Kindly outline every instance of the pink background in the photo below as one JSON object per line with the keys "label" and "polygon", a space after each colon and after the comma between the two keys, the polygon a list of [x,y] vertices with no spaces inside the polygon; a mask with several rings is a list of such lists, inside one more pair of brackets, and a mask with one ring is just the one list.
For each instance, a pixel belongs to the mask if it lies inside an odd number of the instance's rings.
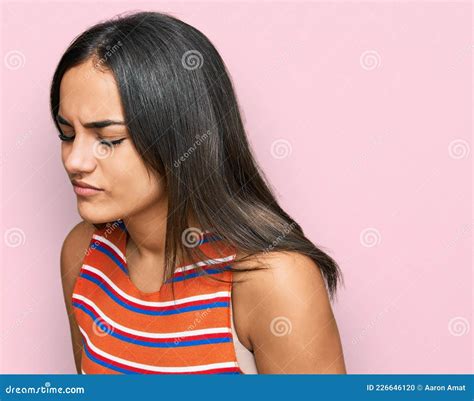
{"label": "pink background", "polygon": [[152,10],[169,12],[203,31],[217,47],[231,72],[252,145],[262,167],[278,193],[282,205],[303,227],[308,236],[334,256],[344,270],[345,282],[334,305],[349,373],[472,373],[472,148],[472,4],[468,2],[203,2],[100,2],[61,3],[37,2],[3,3],[2,16],[1,166],[2,257],[1,262],[1,373],[75,373],[59,274],[59,253],[64,237],[79,219],[75,197],[60,160],[60,145],[48,111],[49,82],[60,56],[72,39],[93,23],[127,10]]}

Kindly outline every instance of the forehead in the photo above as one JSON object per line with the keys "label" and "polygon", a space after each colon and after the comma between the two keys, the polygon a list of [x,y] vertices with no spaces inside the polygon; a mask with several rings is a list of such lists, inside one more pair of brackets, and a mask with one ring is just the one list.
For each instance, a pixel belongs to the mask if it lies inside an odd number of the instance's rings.
{"label": "forehead", "polygon": [[108,71],[101,71],[95,68],[92,60],[89,60],[68,70],[64,75],[61,81],[60,88],[60,107],[59,112],[63,117],[74,119],[78,117],[87,121],[93,121],[98,115],[103,116],[119,118],[123,118],[123,113],[119,91],[114,77],[112,73]]}

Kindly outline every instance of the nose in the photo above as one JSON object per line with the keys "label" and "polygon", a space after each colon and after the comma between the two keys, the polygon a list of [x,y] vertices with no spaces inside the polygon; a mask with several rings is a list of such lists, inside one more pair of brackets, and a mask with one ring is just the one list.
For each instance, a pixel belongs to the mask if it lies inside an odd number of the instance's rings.
{"label": "nose", "polygon": [[94,138],[91,137],[85,134],[77,134],[72,142],[65,142],[62,149],[63,164],[69,175],[74,175],[84,173],[91,173],[97,167],[97,160],[94,154]]}

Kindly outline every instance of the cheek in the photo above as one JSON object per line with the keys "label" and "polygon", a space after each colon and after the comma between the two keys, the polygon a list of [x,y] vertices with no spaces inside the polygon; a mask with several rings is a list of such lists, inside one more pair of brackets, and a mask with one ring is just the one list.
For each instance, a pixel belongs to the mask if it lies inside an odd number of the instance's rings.
{"label": "cheek", "polygon": [[141,199],[137,199],[137,202],[152,202],[157,200],[164,195],[164,188],[161,184],[161,181],[156,180],[156,179],[145,174],[140,176],[135,180],[134,185],[136,197]]}
{"label": "cheek", "polygon": [[141,176],[137,177],[126,177],[127,182],[125,186],[118,188],[116,194],[112,196],[112,203],[116,204],[123,211],[128,215],[132,215],[140,213],[142,211],[152,209],[159,205],[165,205],[166,196],[165,196],[161,187],[156,182],[151,183],[147,176]]}
{"label": "cheek", "polygon": [[151,174],[147,174],[145,167],[138,163],[123,166],[119,169],[114,169],[112,180],[110,183],[110,194],[120,202],[127,208],[134,207],[142,207],[150,204],[155,203],[165,196],[165,188],[163,184],[163,180],[157,178]]}

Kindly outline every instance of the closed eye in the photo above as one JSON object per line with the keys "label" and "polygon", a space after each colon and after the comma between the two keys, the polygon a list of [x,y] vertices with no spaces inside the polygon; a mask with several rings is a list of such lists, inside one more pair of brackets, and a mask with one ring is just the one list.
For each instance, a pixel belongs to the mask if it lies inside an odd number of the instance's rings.
{"label": "closed eye", "polygon": [[71,141],[73,140],[75,136],[69,137],[71,136],[67,136],[62,133],[61,133],[57,136],[59,137],[61,141]]}
{"label": "closed eye", "polygon": [[[106,140],[104,139],[100,140],[100,144],[102,144],[108,146],[114,146],[118,145],[123,142],[126,138],[121,138],[123,139],[116,140],[110,141],[112,140]],[[75,136],[67,136],[62,133],[61,132],[58,136],[60,140],[66,142],[70,142],[74,140]]]}

